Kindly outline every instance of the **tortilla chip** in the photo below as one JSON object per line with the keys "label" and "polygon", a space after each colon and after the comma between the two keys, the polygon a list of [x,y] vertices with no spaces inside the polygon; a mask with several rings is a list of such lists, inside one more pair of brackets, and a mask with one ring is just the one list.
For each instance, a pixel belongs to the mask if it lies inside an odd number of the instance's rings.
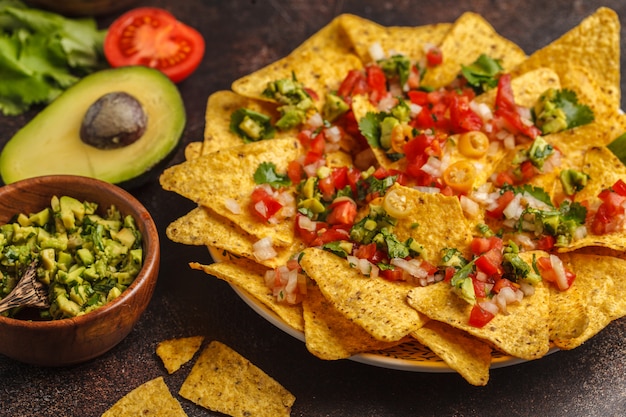
{"label": "tortilla chip", "polygon": [[[276,109],[276,104],[265,101],[261,101],[239,95],[231,91],[217,91],[210,95],[207,104],[205,116],[204,146],[201,153],[204,155],[223,149],[244,144],[244,140],[230,130],[230,122],[233,112],[241,108],[245,108],[254,111],[270,116],[273,124],[278,120],[278,113]],[[287,137],[289,134],[283,131],[277,130],[275,134],[275,138]]]}
{"label": "tortilla chip", "polygon": [[271,289],[265,285],[264,275],[267,268],[249,261],[240,260],[238,261],[224,261],[218,262],[208,265],[204,265],[194,262],[190,263],[191,269],[201,270],[241,289],[268,309],[274,313],[288,325],[296,330],[300,331],[304,331],[304,324],[302,314],[302,304],[294,305],[278,302],[274,296]]}
{"label": "tortilla chip", "polygon": [[489,370],[492,358],[491,353],[492,349],[489,345],[471,336],[465,332],[438,321],[431,320],[418,330],[412,333],[413,337],[437,354],[448,366],[456,371],[471,384],[477,386],[483,386],[487,384],[489,377]]}
{"label": "tortilla chip", "polygon": [[387,55],[398,53],[404,55],[414,61],[418,61],[424,57],[426,44],[438,45],[452,26],[450,23],[442,23],[413,27],[401,27],[397,26],[389,27],[383,26],[364,18],[349,14],[344,14],[339,17],[341,25],[352,43],[356,53],[365,64],[373,61],[369,49],[375,44],[380,45]]}
{"label": "tortilla chip", "polygon": [[[558,75],[552,70],[548,68],[538,68],[511,79],[511,87],[513,91],[514,98],[517,105],[532,108],[543,93],[550,88],[560,89],[561,83]],[[488,104],[491,109],[495,109],[495,104],[497,89],[492,89],[476,97],[476,102]]]}
{"label": "tortilla chip", "polygon": [[612,104],[614,111],[620,108],[620,25],[618,15],[612,10],[603,6],[593,14],[586,18],[578,25],[545,47],[535,52],[526,60],[519,65],[512,73],[516,75],[541,67],[548,67],[553,69],[563,79],[573,66],[582,67],[588,69]]}
{"label": "tortilla chip", "polygon": [[613,97],[609,95],[602,89],[594,75],[590,69],[577,65],[571,65],[567,72],[560,74],[562,88],[571,90],[575,92],[579,102],[588,105],[592,110],[596,119],[604,119],[605,115],[615,111],[616,109]]}
{"label": "tortilla chip", "polygon": [[270,417],[289,416],[295,397],[275,380],[238,353],[222,343],[213,340],[203,351],[179,391],[180,395],[196,404],[211,410],[235,417],[265,416]]}
{"label": "tortilla chip", "polygon": [[186,160],[194,159],[198,157],[202,154],[203,144],[202,142],[191,142],[185,147],[184,152],[184,156]]}
{"label": "tortilla chip", "polygon": [[351,43],[347,38],[340,24],[340,18],[338,17],[309,38],[287,56],[233,82],[231,87],[233,91],[243,96],[268,101],[269,99],[261,94],[269,83],[279,79],[291,79],[294,74],[299,82],[319,95],[319,100],[315,102],[320,110],[323,106],[325,101],[325,92],[335,90],[350,70],[363,68],[360,60],[353,52]]}
{"label": "tortilla chip", "polygon": [[178,370],[184,364],[191,360],[200,347],[204,339],[204,336],[193,336],[166,340],[159,343],[156,349],[156,353],[160,358],[169,374],[171,374]]}
{"label": "tortilla chip", "polygon": [[[294,239],[294,222],[284,221],[276,225],[262,222],[246,208],[250,205],[252,192],[256,186],[253,175],[261,162],[271,162],[275,164],[277,172],[285,173],[289,162],[298,158],[301,151],[301,146],[296,138],[257,142],[221,150],[214,153],[190,160],[166,169],[159,178],[163,189],[175,192],[203,206],[209,207],[218,214],[233,221],[246,231],[259,239],[270,236],[273,244],[280,246],[290,246]],[[240,214],[235,214],[226,204],[233,201],[242,209]]]}
{"label": "tortilla chip", "polygon": [[273,258],[260,260],[255,257],[253,245],[259,240],[243,230],[234,222],[215,213],[207,207],[197,207],[187,214],[171,223],[166,229],[166,235],[172,241],[188,245],[201,246],[208,246],[220,250],[224,250],[237,256],[249,259],[268,267],[273,268],[283,265],[296,253],[303,249],[305,245],[296,237],[292,246],[275,248],[277,255]]}
{"label": "tortilla chip", "polygon": [[172,395],[169,389],[165,383],[163,377],[158,377],[139,386],[124,396],[109,409],[102,414],[102,417],[160,416],[183,417],[187,416],[180,404]]}
{"label": "tortilla chip", "polygon": [[559,255],[565,265],[575,273],[576,277],[573,285],[583,294],[584,301],[589,319],[588,325],[579,337],[561,339],[556,337],[553,344],[562,349],[572,349],[579,346],[606,327],[610,322],[626,315],[626,260],[613,257],[572,253]]}
{"label": "tortilla chip", "polygon": [[550,293],[550,299],[549,328],[551,340],[560,339],[570,339],[580,336],[588,326],[589,320],[585,305],[585,301],[579,287],[575,285],[564,291],[559,290],[555,285],[548,285]]}
{"label": "tortilla chip", "polygon": [[[584,155],[585,161],[582,171],[590,176],[587,185],[579,192],[575,195],[575,201],[589,201],[592,205],[596,202],[600,202],[598,195],[601,191],[610,187],[619,179],[626,180],[626,168],[616,156],[607,147],[592,147]],[[590,230],[588,235],[572,242],[566,247],[559,248],[559,252],[569,252],[586,247],[605,247],[620,251],[626,251],[626,231],[619,230],[612,233],[608,233],[600,235],[592,234]]]}
{"label": "tortilla chip", "polygon": [[535,286],[535,293],[531,296],[525,297],[521,302],[512,304],[507,307],[508,314],[499,313],[485,326],[481,328],[474,327],[468,324],[468,320],[472,306],[453,292],[449,283],[441,282],[424,287],[416,287],[408,293],[408,303],[418,311],[433,320],[441,321],[488,342],[506,354],[520,358],[530,360],[539,358],[545,355],[549,349],[549,329],[548,325],[549,303],[549,290],[541,283]]}
{"label": "tortilla chip", "polygon": [[481,16],[472,12],[464,12],[455,22],[443,40],[440,46],[443,56],[442,64],[426,71],[421,85],[437,88],[445,86],[452,82],[460,72],[462,65],[470,65],[482,54],[486,54],[492,58],[499,60],[505,72],[517,67],[520,63],[526,59],[526,55],[521,48],[509,40],[499,35],[489,23]]}
{"label": "tortilla chip", "polygon": [[307,294],[303,302],[304,326],[306,347],[313,354],[321,359],[330,360],[344,359],[358,353],[389,348],[398,345],[401,341],[391,342],[379,341],[367,332],[363,328],[347,318],[334,307],[323,295],[319,288],[311,284],[307,289]]}
{"label": "tortilla chip", "polygon": [[456,248],[465,253],[468,249],[472,239],[472,231],[464,215],[458,198],[448,196],[438,193],[427,193],[412,188],[395,184],[386,193],[406,202],[404,209],[406,215],[398,220],[397,224],[394,228],[394,232],[398,239],[403,242],[411,237],[424,247],[420,254],[421,258],[435,265],[440,263],[443,249],[450,248]]}
{"label": "tortilla chip", "polygon": [[347,261],[329,252],[315,248],[309,248],[304,250],[300,261],[300,265],[308,276],[316,282],[325,298],[340,312],[347,318],[363,328],[377,340],[391,342],[400,340],[423,325],[426,321],[420,314],[409,306],[406,301],[406,295],[412,286],[405,283],[392,282],[379,278],[371,278],[363,276],[357,269],[350,267]]}

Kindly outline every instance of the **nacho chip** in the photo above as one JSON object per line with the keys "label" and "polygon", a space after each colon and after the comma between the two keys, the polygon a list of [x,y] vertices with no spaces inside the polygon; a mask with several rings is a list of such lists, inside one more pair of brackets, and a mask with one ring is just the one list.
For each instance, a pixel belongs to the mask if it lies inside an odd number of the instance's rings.
{"label": "nacho chip", "polygon": [[560,255],[565,265],[577,275],[572,287],[576,286],[583,295],[589,320],[588,325],[579,336],[572,338],[554,338],[554,344],[561,349],[572,349],[579,346],[606,327],[610,322],[626,315],[626,260],[613,257],[594,255],[572,253]]}
{"label": "nacho chip", "polygon": [[285,221],[275,225],[262,222],[247,209],[242,209],[240,214],[233,213],[228,204],[232,203],[242,208],[247,208],[250,204],[252,192],[255,188],[254,173],[261,162],[271,162],[275,164],[277,172],[286,173],[288,163],[298,157],[301,151],[301,147],[297,139],[278,139],[270,141],[262,141],[225,149],[205,156],[186,161],[165,170],[160,177],[161,184],[164,189],[175,192],[203,206],[209,207],[218,214],[237,223],[242,229],[260,239],[268,236],[272,237],[273,244],[280,246],[290,246],[294,239],[293,222]]}
{"label": "nacho chip", "polygon": [[453,292],[449,283],[442,282],[424,287],[416,287],[408,293],[408,303],[418,311],[433,320],[438,320],[465,331],[472,335],[489,343],[506,354],[520,358],[530,360],[540,358],[549,351],[549,329],[548,325],[549,303],[549,293],[547,288],[541,283],[535,286],[535,293],[531,296],[524,297],[523,301],[507,306],[508,314],[499,313],[483,328],[474,327],[468,324],[468,320],[472,306]]}
{"label": "nacho chip", "polygon": [[614,110],[620,109],[620,25],[618,16],[613,10],[603,7],[586,18],[578,25],[548,45],[532,54],[512,72],[518,75],[540,67],[550,67],[560,76],[565,78],[573,65],[588,69],[611,102]]}
{"label": "nacho chip", "polygon": [[319,100],[315,102],[320,110],[323,106],[325,101],[324,92],[336,90],[347,73],[353,69],[360,69],[362,64],[359,58],[353,53],[351,43],[346,37],[338,17],[308,39],[285,57],[233,82],[232,90],[240,95],[260,100],[269,101],[262,93],[270,82],[280,79],[292,78],[294,74],[299,82],[319,95]]}
{"label": "nacho chip", "polygon": [[295,397],[275,380],[238,353],[220,342],[213,341],[203,351],[180,389],[179,394],[185,398],[205,408],[235,417],[264,416],[270,417],[289,416]]}
{"label": "nacho chip", "polygon": [[427,45],[438,45],[452,26],[450,23],[442,23],[413,27],[402,27],[398,26],[386,27],[364,18],[349,14],[344,14],[339,17],[341,25],[352,43],[356,53],[365,64],[373,61],[369,49],[377,43],[387,55],[398,53],[407,56],[410,60],[418,61],[424,57]]}
{"label": "nacho chip", "polygon": [[[511,87],[513,91],[514,98],[517,105],[532,108],[543,93],[550,88],[558,89],[562,86],[559,77],[554,71],[548,68],[538,68],[511,79]],[[492,89],[480,95],[475,100],[479,103],[484,103],[494,110],[497,91],[497,89]]]}
{"label": "nacho chip", "polygon": [[259,240],[243,230],[234,222],[215,213],[207,207],[198,207],[166,226],[166,236],[174,242],[197,246],[208,246],[220,250],[224,250],[237,256],[256,261],[265,266],[272,268],[285,264],[291,256],[305,247],[299,238],[294,238],[294,242],[291,246],[274,248],[277,253],[276,257],[260,260],[255,257],[253,245]]}
{"label": "nacho chip", "polygon": [[379,278],[371,278],[363,276],[359,271],[349,265],[347,261],[329,252],[315,248],[304,249],[300,262],[301,266],[308,276],[316,282],[325,298],[334,305],[336,309],[347,318],[360,326],[378,340],[390,342],[397,341],[423,326],[426,320],[406,303],[406,295],[412,286],[405,283],[392,282]]}
{"label": "nacho chip", "polygon": [[194,336],[192,337],[188,337],[164,340],[157,345],[156,352],[157,356],[159,356],[169,374],[171,374],[178,370],[184,364],[191,360],[200,347],[204,339],[204,336]]}
{"label": "nacho chip", "polygon": [[466,12],[457,19],[443,40],[440,46],[443,56],[442,64],[426,71],[421,85],[437,88],[450,84],[460,72],[462,65],[470,65],[482,54],[486,54],[492,58],[499,60],[505,72],[517,67],[520,63],[526,59],[526,55],[521,48],[509,40],[499,35],[489,23],[480,15],[470,12]]}
{"label": "nacho chip", "polygon": [[215,263],[208,265],[204,265],[194,262],[190,263],[190,268],[204,271],[206,273],[214,276],[240,288],[253,298],[280,317],[287,325],[299,331],[303,331],[304,327],[301,304],[293,305],[285,303],[281,303],[276,300],[271,289],[266,286],[264,276],[265,272],[267,268],[249,261],[241,260],[236,261],[224,261]]}
{"label": "nacho chip", "polygon": [[169,389],[165,383],[163,377],[158,377],[139,386],[124,396],[109,409],[102,414],[102,417],[124,417],[147,416],[153,415],[158,416],[185,417],[187,416],[180,404],[172,395]]}
{"label": "nacho chip", "polygon": [[202,154],[203,143],[201,142],[191,142],[185,147],[184,151],[184,155],[186,160],[194,159],[198,157]]}
{"label": "nacho chip", "polygon": [[472,385],[483,386],[487,384],[489,377],[489,370],[492,358],[491,353],[492,349],[489,345],[471,336],[465,332],[438,321],[431,320],[418,330],[412,333],[413,337],[433,351],[438,356],[452,369],[456,371]]}
{"label": "nacho chip", "polygon": [[584,332],[588,325],[589,321],[589,317],[585,306],[586,302],[581,291],[579,286],[573,285],[565,291],[561,291],[554,285],[548,285],[550,293],[549,300],[550,298],[549,328],[551,340],[560,339],[571,339],[579,336]]}
{"label": "nacho chip", "polygon": [[344,359],[358,353],[389,348],[398,345],[401,341],[391,342],[379,341],[354,322],[348,319],[333,306],[323,295],[317,286],[311,284],[307,290],[307,295],[303,302],[304,327],[306,347],[310,352],[321,359],[330,360]]}
{"label": "nacho chip", "polygon": [[[271,117],[272,123],[275,123],[278,118],[278,113],[276,109],[276,104],[270,103],[242,96],[230,91],[217,91],[210,95],[207,104],[205,116],[204,146],[201,152],[205,155],[223,149],[244,144],[244,140],[230,130],[230,124],[232,113],[241,108],[244,108],[264,114]],[[288,137],[288,133],[278,130],[275,132],[275,138]]]}
{"label": "nacho chip", "polygon": [[[466,252],[472,239],[472,232],[463,212],[457,197],[445,196],[439,193],[429,193],[396,184],[388,190],[385,198],[390,205],[396,205],[391,201],[403,202],[401,207],[396,208],[403,213],[393,231],[398,239],[403,242],[411,237],[424,247],[419,257],[435,265],[440,263],[443,249],[450,248],[457,248],[462,252]],[[382,207],[386,207],[385,202]]]}

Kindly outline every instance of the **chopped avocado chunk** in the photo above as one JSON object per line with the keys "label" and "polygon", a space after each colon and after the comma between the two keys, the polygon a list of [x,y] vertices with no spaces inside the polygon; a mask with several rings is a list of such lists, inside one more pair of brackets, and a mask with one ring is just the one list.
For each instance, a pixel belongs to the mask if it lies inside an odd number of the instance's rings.
{"label": "chopped avocado chunk", "polygon": [[395,127],[401,125],[398,119],[392,116],[388,116],[383,119],[380,125],[380,140],[379,138],[381,148],[386,149],[390,149],[392,144],[392,134]]}
{"label": "chopped avocado chunk", "polygon": [[543,134],[548,134],[557,132],[590,123],[594,120],[594,116],[593,112],[589,106],[579,103],[575,92],[567,89],[558,89],[550,88],[542,94],[533,108],[532,111],[534,118],[535,124],[539,127]]}
{"label": "chopped avocado chunk", "polygon": [[72,231],[76,226],[76,221],[81,222],[85,214],[85,207],[81,202],[74,198],[66,196],[63,196],[59,198],[61,212],[60,217],[66,229]]}
{"label": "chopped avocado chunk", "polygon": [[626,132],[615,139],[606,146],[622,163],[626,165]]}
{"label": "chopped avocado chunk", "polygon": [[565,194],[569,196],[573,195],[577,192],[581,191],[587,184],[589,178],[588,174],[572,169],[566,169],[561,171],[559,177]]}
{"label": "chopped avocado chunk", "polygon": [[[186,121],[184,104],[177,87],[163,74],[158,70],[142,66],[131,66],[99,71],[85,77],[68,89],[39,113],[10,139],[0,154],[0,175],[6,185],[25,178],[53,174],[70,174],[87,176],[130,187],[143,181],[173,154],[181,138]],[[84,114],[90,106],[105,94],[118,91],[132,95],[142,106],[147,116],[147,124],[144,134],[132,144],[116,149],[100,149],[82,142],[79,133]],[[60,159],[49,155],[64,155]]]}
{"label": "chopped avocado chunk", "polygon": [[236,134],[243,139],[245,143],[273,138],[275,134],[275,130],[271,123],[271,118],[264,114],[245,108],[240,108],[231,114],[230,127],[230,131]]}
{"label": "chopped avocado chunk", "polygon": [[335,94],[330,93],[326,95],[326,100],[323,109],[322,114],[324,119],[330,122],[333,122],[349,110],[349,106],[342,98]]}
{"label": "chopped avocado chunk", "polygon": [[262,94],[267,97],[272,99],[282,105],[278,109],[282,117],[275,123],[276,128],[284,131],[302,124],[306,119],[308,111],[315,108],[312,98],[301,83],[296,80],[295,75],[290,79],[280,79],[269,83]]}

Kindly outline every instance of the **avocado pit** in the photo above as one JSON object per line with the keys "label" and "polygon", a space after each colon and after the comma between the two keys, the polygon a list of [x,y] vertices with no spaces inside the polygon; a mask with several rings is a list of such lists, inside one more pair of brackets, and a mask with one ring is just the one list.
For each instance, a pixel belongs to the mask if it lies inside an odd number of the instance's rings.
{"label": "avocado pit", "polygon": [[146,129],[148,117],[141,104],[136,98],[126,92],[112,92],[102,96],[89,107],[82,121],[80,131],[80,139],[85,143],[100,149],[115,149],[127,146],[141,138]]}

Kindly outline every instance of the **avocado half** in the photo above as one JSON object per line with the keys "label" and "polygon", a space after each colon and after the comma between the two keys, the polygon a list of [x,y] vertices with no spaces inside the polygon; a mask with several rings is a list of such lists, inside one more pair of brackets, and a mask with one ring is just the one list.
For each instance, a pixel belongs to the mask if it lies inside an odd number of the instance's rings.
{"label": "avocado half", "polygon": [[[86,176],[121,185],[137,186],[137,180],[169,158],[175,151],[182,135],[186,121],[185,107],[177,87],[161,71],[141,66],[130,66],[103,70],[87,76],[68,89],[44,109],[10,139],[0,154],[0,174],[5,185],[29,177],[57,174],[69,174]],[[131,95],[140,102],[147,116],[147,125],[142,136],[132,144],[114,149],[99,149],[81,141],[80,130],[83,119],[89,107],[104,95],[113,92],[124,92]]]}

